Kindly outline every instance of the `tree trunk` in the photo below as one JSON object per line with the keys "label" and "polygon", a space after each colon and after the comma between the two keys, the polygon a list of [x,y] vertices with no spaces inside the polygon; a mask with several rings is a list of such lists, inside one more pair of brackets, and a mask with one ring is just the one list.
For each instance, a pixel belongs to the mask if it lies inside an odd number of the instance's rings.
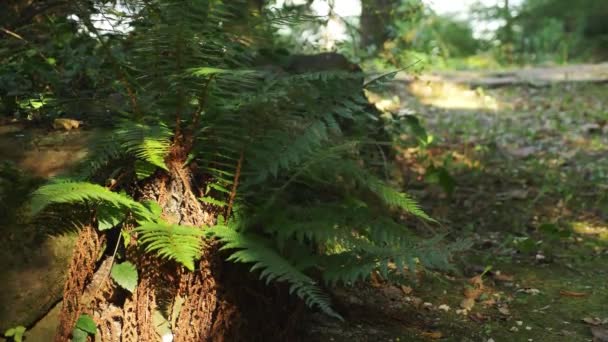
{"label": "tree trunk", "polygon": [[366,49],[372,46],[377,50],[382,49],[385,41],[389,39],[389,32],[387,29],[391,19],[391,12],[397,3],[397,0],[361,0],[362,10],[360,19],[361,43],[362,48]]}
{"label": "tree trunk", "polygon": [[[129,293],[115,286],[110,279],[109,274],[113,261],[111,256],[105,257],[93,276],[91,267],[96,261],[90,255],[100,255],[101,243],[90,246],[91,236],[98,234],[94,228],[81,231],[79,244],[85,244],[85,252],[79,253],[77,248],[68,277],[61,320],[56,341],[68,341],[76,320],[81,313],[87,313],[93,317],[98,327],[98,338],[102,341],[161,341],[163,333],[158,330],[159,320],[170,328],[163,334],[172,334],[174,342],[243,340],[252,341],[295,340],[294,329],[300,303],[292,298],[284,286],[269,287],[251,276],[247,268],[226,263],[214,242],[208,243],[196,270],[192,273],[176,263],[162,260],[151,254],[145,254],[132,243],[126,250],[127,259],[136,265],[139,273],[139,282],[134,292]],[[163,209],[163,219],[171,223],[195,226],[210,226],[214,224],[218,213],[208,208],[198,200],[192,187],[194,174],[180,163],[176,162],[170,165],[170,173],[158,172],[152,179],[135,190],[136,198],[156,201]],[[107,249],[115,249],[113,244]]]}

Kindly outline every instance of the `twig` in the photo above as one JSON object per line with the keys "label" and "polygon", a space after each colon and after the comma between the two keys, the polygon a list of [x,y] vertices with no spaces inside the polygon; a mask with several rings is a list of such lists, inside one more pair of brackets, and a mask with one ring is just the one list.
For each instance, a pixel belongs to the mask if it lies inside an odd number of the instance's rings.
{"label": "twig", "polygon": [[402,68],[392,71],[388,72],[376,77],[369,81],[365,83],[364,82],[363,88],[364,88],[373,83],[389,75],[398,73],[399,72],[403,71],[412,67],[422,61],[422,59],[419,59],[414,62]]}
{"label": "twig", "polygon": [[239,182],[242,166],[244,159],[244,153],[242,150],[237,165],[237,167],[234,179],[233,187],[231,192],[230,195],[228,206],[226,210],[225,217],[226,221],[230,216],[232,211],[232,209],[236,195],[237,189]]}

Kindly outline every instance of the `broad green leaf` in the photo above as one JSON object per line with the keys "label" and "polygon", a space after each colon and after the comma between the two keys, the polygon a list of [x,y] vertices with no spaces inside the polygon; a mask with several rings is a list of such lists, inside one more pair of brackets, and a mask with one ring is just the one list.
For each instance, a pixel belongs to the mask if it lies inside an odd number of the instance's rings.
{"label": "broad green leaf", "polygon": [[72,342],[87,342],[88,340],[88,333],[78,328],[75,328],[72,332]]}
{"label": "broad green leaf", "polygon": [[4,334],[5,337],[12,337],[13,341],[18,342],[22,342],[23,340],[23,336],[26,330],[27,329],[23,326],[17,326],[7,330]]}
{"label": "broad green leaf", "polygon": [[134,291],[137,285],[138,279],[138,273],[136,267],[131,263],[127,261],[120,264],[116,264],[112,267],[111,274],[112,279],[120,286],[130,292]]}
{"label": "broad green leaf", "polygon": [[97,327],[92,317],[86,314],[82,314],[78,319],[75,326],[76,330],[80,329],[81,330],[89,334],[94,335],[96,334]]}

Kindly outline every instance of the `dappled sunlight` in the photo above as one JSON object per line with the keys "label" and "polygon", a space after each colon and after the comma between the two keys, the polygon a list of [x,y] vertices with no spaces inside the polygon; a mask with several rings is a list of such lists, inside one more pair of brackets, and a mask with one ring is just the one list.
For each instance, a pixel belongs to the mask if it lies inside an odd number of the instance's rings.
{"label": "dappled sunlight", "polygon": [[498,111],[501,107],[499,102],[493,97],[484,93],[481,89],[477,90],[472,90],[466,86],[442,80],[436,81],[429,81],[417,80],[410,83],[409,90],[423,104],[446,109],[469,109],[491,111]]}
{"label": "dappled sunlight", "polygon": [[5,126],[0,126],[0,154],[8,161],[12,161],[21,169],[34,176],[45,178],[56,176],[62,172],[76,165],[87,155],[87,144],[93,133],[89,131],[76,131],[70,132],[38,130],[25,130],[21,127]]}
{"label": "dappled sunlight", "polygon": [[578,234],[586,236],[595,238],[599,240],[608,242],[608,224],[604,223],[587,221],[576,221],[571,223],[571,227],[572,231]]}

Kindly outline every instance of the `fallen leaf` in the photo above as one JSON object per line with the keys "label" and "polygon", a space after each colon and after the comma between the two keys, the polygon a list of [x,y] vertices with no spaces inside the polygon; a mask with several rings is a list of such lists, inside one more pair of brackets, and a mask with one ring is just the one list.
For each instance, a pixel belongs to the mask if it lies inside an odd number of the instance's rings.
{"label": "fallen leaf", "polygon": [[474,300],[480,297],[483,292],[483,289],[476,288],[470,287],[465,287],[463,293],[465,298]]}
{"label": "fallen leaf", "polygon": [[409,295],[410,294],[414,291],[413,290],[411,287],[407,286],[401,285],[401,289],[405,295]]}
{"label": "fallen leaf", "polygon": [[492,306],[496,304],[496,300],[494,298],[490,298],[486,300],[481,302],[482,305],[486,307],[488,307]]}
{"label": "fallen leaf", "polygon": [[370,282],[373,287],[379,287],[382,285],[382,281],[380,276],[375,271],[371,273],[370,278]]}
{"label": "fallen leaf", "polygon": [[484,323],[488,318],[480,313],[473,313],[468,316],[471,320],[477,323]]}
{"label": "fallen leaf", "polygon": [[439,306],[438,305],[438,309],[446,312],[449,312],[450,308],[448,305],[444,304],[443,304]]}
{"label": "fallen leaf", "polygon": [[596,317],[592,318],[590,317],[586,317],[582,319],[582,321],[588,324],[596,326],[600,325],[604,322],[602,320]]}
{"label": "fallen leaf", "polygon": [[444,335],[440,332],[423,332],[421,335],[424,337],[432,339],[441,339],[443,336]]}
{"label": "fallen leaf", "polygon": [[497,197],[503,199],[512,199],[523,200],[528,198],[528,190],[522,189],[514,189],[509,191],[500,193],[497,194]]}
{"label": "fallen leaf", "polygon": [[528,147],[524,147],[513,149],[508,150],[509,154],[510,154],[515,157],[522,158],[526,158],[535,153],[536,151],[536,147],[532,146],[526,146]]}
{"label": "fallen leaf", "polygon": [[480,297],[483,292],[483,280],[480,274],[469,279],[468,282],[469,285],[465,286],[464,289],[463,293],[465,297],[465,298],[476,299]]}
{"label": "fallen leaf", "polygon": [[599,327],[591,327],[591,332],[594,338],[594,342],[608,342],[608,329]]}
{"label": "fallen leaf", "polygon": [[483,286],[483,280],[481,276],[482,275],[478,275],[473,277],[468,280],[469,283],[477,288],[482,288]]}
{"label": "fallen leaf", "polygon": [[508,307],[506,306],[501,306],[503,307],[499,307],[498,310],[500,313],[506,316],[509,316],[510,315],[510,311]]}
{"label": "fallen leaf", "polygon": [[391,300],[396,301],[403,299],[403,295],[401,289],[400,289],[395,286],[386,286],[381,288],[381,292],[382,292],[384,296]]}
{"label": "fallen leaf", "polygon": [[475,303],[475,300],[472,298],[466,298],[462,300],[460,304],[460,307],[466,310],[470,310],[474,307]]}
{"label": "fallen leaf", "polygon": [[521,292],[532,295],[536,295],[540,294],[541,291],[535,288],[525,288],[517,290],[517,292]]}
{"label": "fallen leaf", "polygon": [[584,297],[588,295],[588,294],[583,292],[579,292],[564,290],[560,290],[560,294],[561,296],[572,297]]}
{"label": "fallen leaf", "polygon": [[423,304],[423,300],[421,298],[415,297],[411,297],[411,303],[417,308],[418,308]]}
{"label": "fallen leaf", "polygon": [[493,276],[495,280],[501,281],[504,282],[510,282],[514,281],[514,276],[512,275],[506,274],[499,271],[496,271]]}

